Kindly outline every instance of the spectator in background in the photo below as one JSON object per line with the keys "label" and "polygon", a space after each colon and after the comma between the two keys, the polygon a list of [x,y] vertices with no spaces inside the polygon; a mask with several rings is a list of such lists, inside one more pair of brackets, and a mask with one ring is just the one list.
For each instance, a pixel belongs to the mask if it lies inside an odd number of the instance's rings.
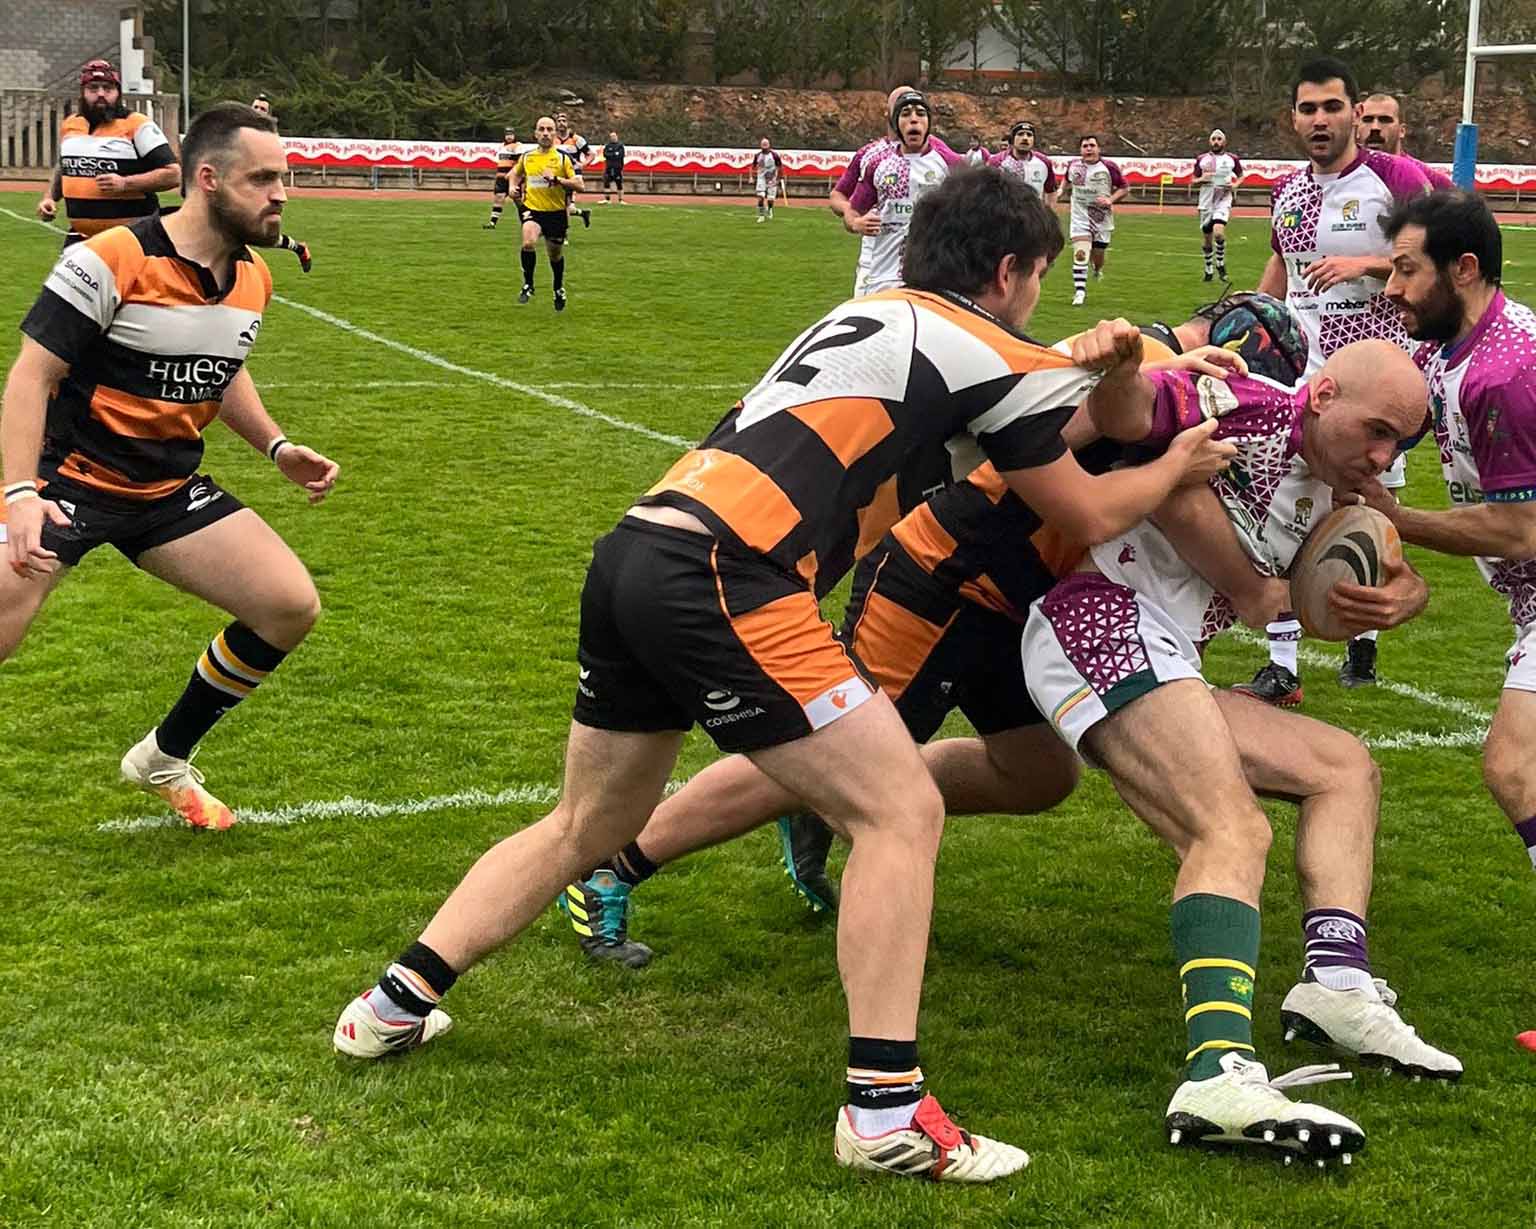
{"label": "spectator in background", "polygon": [[603,203],[609,203],[610,195],[610,186],[618,192],[618,204],[624,205],[623,193],[624,189],[623,180],[626,151],[616,131],[610,131],[608,139],[603,148],[604,167],[603,180]]}

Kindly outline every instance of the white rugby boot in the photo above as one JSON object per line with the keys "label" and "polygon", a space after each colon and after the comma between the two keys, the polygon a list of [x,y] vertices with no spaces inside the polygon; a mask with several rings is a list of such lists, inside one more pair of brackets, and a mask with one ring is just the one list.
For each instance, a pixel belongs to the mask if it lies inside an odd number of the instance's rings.
{"label": "white rugby boot", "polygon": [[919,1102],[910,1125],[869,1137],[857,1134],[846,1106],[839,1112],[835,1132],[835,1157],[838,1163],[849,1168],[926,1178],[936,1181],[979,1183],[989,1182],[1022,1170],[1029,1162],[1028,1154],[1019,1148],[963,1131],[948,1118],[936,1098],[929,1093]]}
{"label": "white rugby boot", "polygon": [[1362,989],[1332,990],[1316,982],[1302,981],[1293,986],[1282,1003],[1281,1017],[1287,1043],[1298,1037],[1418,1080],[1424,1078],[1456,1081],[1464,1070],[1459,1059],[1422,1041],[1395,1009],[1398,996],[1384,979],[1373,979],[1375,996]]}
{"label": "white rugby boot", "polygon": [[[392,1018],[393,1003],[375,986],[353,999],[341,1013],[333,1033],[333,1046],[339,1052],[356,1058],[377,1059],[419,1047],[452,1029],[452,1019],[440,1009],[433,1009],[425,1019],[410,1017]],[[375,1008],[376,1001],[383,1010],[383,1016]]]}
{"label": "white rugby boot", "polygon": [[204,788],[205,775],[188,761],[161,752],[154,729],[125,754],[120,763],[122,779],[160,797],[172,807],[188,825],[197,830],[227,830],[236,823],[236,817],[228,806]]}
{"label": "white rugby boot", "polygon": [[1221,1074],[1206,1080],[1186,1081],[1175,1091],[1166,1111],[1165,1124],[1171,1145],[1190,1146],[1202,1143],[1254,1144],[1283,1155],[1287,1165],[1298,1155],[1323,1167],[1327,1159],[1339,1157],[1346,1166],[1365,1145],[1364,1131],[1348,1118],[1322,1106],[1289,1100],[1284,1089],[1352,1077],[1333,1064],[1304,1067],[1271,1080],[1262,1064],[1230,1052],[1221,1058]]}

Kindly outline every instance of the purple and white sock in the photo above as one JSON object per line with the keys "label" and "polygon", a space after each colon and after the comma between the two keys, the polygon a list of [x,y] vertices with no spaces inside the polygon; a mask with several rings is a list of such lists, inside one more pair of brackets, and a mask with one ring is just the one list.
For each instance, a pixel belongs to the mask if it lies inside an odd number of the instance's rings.
{"label": "purple and white sock", "polygon": [[1536,867],[1536,815],[1515,824],[1515,829],[1524,842],[1534,870]]}
{"label": "purple and white sock", "polygon": [[1305,911],[1302,920],[1305,944],[1304,980],[1314,981],[1331,990],[1359,990],[1374,998],[1379,995],[1374,985],[1367,950],[1366,924],[1362,918],[1342,909],[1327,908]]}
{"label": "purple and white sock", "polygon": [[1275,620],[1266,625],[1270,660],[1294,674],[1298,672],[1299,645],[1303,630],[1293,611],[1283,610],[1278,613]]}

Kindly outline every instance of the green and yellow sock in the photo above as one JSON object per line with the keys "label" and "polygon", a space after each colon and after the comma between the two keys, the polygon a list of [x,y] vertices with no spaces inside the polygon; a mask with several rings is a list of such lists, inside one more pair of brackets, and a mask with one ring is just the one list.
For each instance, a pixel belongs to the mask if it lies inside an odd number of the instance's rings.
{"label": "green and yellow sock", "polygon": [[1188,1038],[1187,1079],[1204,1080],[1220,1074],[1219,1061],[1225,1053],[1235,1051],[1246,1056],[1253,1055],[1251,1013],[1260,937],[1260,915],[1255,908],[1231,898],[1196,892],[1174,903],[1171,912],[1172,935],[1180,972]]}

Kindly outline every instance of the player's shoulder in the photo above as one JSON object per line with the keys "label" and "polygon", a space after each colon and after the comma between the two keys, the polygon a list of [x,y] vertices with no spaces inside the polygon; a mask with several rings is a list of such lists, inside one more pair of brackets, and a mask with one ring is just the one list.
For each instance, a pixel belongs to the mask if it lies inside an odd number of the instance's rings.
{"label": "player's shoulder", "polygon": [[164,233],[160,226],[158,217],[152,216],[127,225],[111,227],[85,240],[80,246],[98,257],[113,270],[121,283],[123,276],[141,267],[152,254],[160,254],[161,243],[158,238]]}
{"label": "player's shoulder", "polygon": [[90,129],[89,124],[85,117],[79,114],[74,114],[67,117],[61,125],[60,131],[62,136],[84,135],[89,133]]}
{"label": "player's shoulder", "polygon": [[941,367],[949,371],[960,363],[981,369],[995,367],[999,359],[1015,374],[1074,367],[1070,355],[1012,329],[996,318],[956,298],[935,292],[903,288],[889,293],[910,304],[916,325],[916,345],[931,357],[942,356]]}
{"label": "player's shoulder", "polygon": [[1273,199],[1277,208],[1282,197],[1290,192],[1294,192],[1310,181],[1310,166],[1302,166],[1285,173],[1277,179],[1273,188]]}
{"label": "player's shoulder", "polygon": [[1378,150],[1368,149],[1362,152],[1361,167],[1371,173],[1384,184],[1394,196],[1412,195],[1429,190],[1430,184],[1427,168],[1410,156],[1388,154]]}
{"label": "player's shoulder", "polygon": [[1506,300],[1498,314],[1483,330],[1467,360],[1468,370],[1463,383],[1463,402],[1475,394],[1507,400],[1510,393],[1518,393],[1527,408],[1536,408],[1532,403],[1536,395],[1536,312],[1513,300]]}

